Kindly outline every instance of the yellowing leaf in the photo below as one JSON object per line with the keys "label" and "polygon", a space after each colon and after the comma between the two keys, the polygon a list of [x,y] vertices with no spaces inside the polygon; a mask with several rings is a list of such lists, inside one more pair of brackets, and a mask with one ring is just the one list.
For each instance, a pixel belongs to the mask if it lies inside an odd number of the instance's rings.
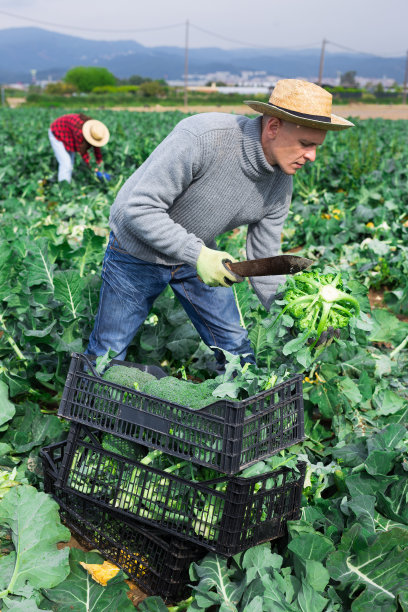
{"label": "yellowing leaf", "polygon": [[80,562],[80,564],[91,576],[96,582],[103,586],[106,586],[108,581],[114,577],[121,569],[108,561],[104,560],[103,564],[88,564],[84,562]]}

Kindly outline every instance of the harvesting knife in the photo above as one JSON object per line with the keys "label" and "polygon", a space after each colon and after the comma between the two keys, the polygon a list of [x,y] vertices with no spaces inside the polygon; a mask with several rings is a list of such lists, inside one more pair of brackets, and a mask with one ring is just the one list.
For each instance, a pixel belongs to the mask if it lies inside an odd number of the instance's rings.
{"label": "harvesting knife", "polygon": [[229,259],[224,261],[224,265],[237,276],[237,282],[248,276],[258,276],[279,275],[294,274],[308,268],[314,262],[310,259],[288,254],[271,257],[232,263]]}

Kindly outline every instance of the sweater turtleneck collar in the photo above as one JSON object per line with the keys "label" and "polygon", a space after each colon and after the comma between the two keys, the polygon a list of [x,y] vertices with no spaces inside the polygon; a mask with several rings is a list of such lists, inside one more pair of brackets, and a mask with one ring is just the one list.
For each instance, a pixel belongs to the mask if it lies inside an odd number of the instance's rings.
{"label": "sweater turtleneck collar", "polygon": [[248,176],[252,176],[254,178],[264,178],[268,175],[278,174],[280,169],[276,166],[270,165],[265,156],[261,142],[262,116],[260,116],[255,119],[248,119],[244,127],[244,156],[247,162],[246,166]]}

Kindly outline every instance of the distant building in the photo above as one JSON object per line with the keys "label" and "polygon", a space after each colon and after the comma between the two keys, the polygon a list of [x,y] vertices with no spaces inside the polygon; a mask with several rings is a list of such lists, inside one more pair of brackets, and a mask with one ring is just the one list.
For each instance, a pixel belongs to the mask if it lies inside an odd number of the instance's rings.
{"label": "distant building", "polygon": [[28,88],[28,84],[24,84],[24,83],[19,82],[17,83],[11,83],[4,86],[10,89],[15,89],[20,91],[24,91]]}

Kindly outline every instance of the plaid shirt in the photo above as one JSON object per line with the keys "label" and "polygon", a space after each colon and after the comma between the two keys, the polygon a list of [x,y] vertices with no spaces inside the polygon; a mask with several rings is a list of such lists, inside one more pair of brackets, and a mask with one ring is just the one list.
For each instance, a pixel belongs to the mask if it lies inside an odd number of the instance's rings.
{"label": "plaid shirt", "polygon": [[[88,151],[81,153],[80,147],[84,142],[85,140],[82,133],[82,126],[84,122],[78,114],[68,114],[58,118],[51,124],[50,128],[53,134],[58,140],[62,141],[67,151],[74,152],[79,152],[87,165],[90,165],[90,157]],[[102,155],[100,147],[93,147],[96,163],[99,164],[102,162]]]}

